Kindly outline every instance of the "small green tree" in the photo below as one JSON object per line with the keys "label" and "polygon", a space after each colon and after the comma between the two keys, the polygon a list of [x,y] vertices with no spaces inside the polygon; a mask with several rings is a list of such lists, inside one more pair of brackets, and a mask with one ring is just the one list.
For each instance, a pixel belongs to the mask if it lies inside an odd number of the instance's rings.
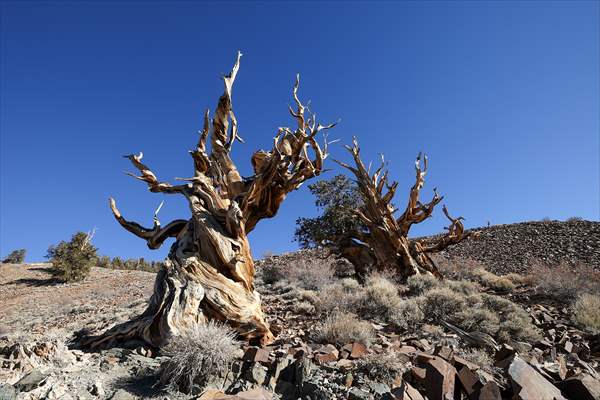
{"label": "small green tree", "polygon": [[25,259],[26,253],[26,249],[19,249],[11,252],[6,258],[2,260],[2,263],[19,264],[23,263]]}
{"label": "small green tree", "polygon": [[302,248],[306,248],[331,244],[337,239],[349,233],[364,230],[360,221],[352,212],[363,203],[356,184],[344,175],[339,174],[328,180],[322,180],[308,186],[310,191],[316,198],[315,204],[322,211],[322,215],[312,218],[298,218],[296,222],[297,226],[294,236]]}
{"label": "small green tree", "polygon": [[59,279],[65,282],[70,282],[83,280],[89,273],[93,265],[98,261],[97,250],[90,242],[92,235],[82,232],[78,232],[74,234],[69,242],[62,241],[56,245],[49,247],[47,257],[53,265],[55,272]]}

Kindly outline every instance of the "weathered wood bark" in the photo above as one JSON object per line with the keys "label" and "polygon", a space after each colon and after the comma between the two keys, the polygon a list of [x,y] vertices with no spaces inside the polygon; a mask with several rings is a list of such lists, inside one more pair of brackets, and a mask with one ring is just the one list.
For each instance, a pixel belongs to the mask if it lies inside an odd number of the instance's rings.
{"label": "weathered wood bark", "polygon": [[352,147],[346,146],[353,158],[355,167],[339,161],[336,162],[351,171],[355,176],[364,204],[354,211],[366,227],[366,231],[354,232],[337,240],[336,244],[340,255],[346,258],[356,266],[361,266],[356,270],[358,274],[364,273],[366,263],[379,270],[391,269],[397,272],[404,279],[411,275],[424,273],[433,275],[441,279],[443,278],[429,254],[440,251],[473,235],[464,232],[463,217],[452,218],[444,205],[443,212],[450,221],[447,234],[432,242],[408,239],[408,233],[412,225],[421,222],[430,217],[436,205],[443,201],[434,188],[434,195],[430,202],[424,204],[420,202],[419,197],[427,170],[427,157],[419,154],[415,163],[416,181],[411,189],[407,206],[403,214],[397,218],[393,214],[397,211],[392,203],[398,184],[388,181],[388,171],[384,170],[385,164],[383,159],[380,167],[371,175],[360,158],[360,149],[355,138]]}
{"label": "weathered wood bark", "polygon": [[[261,219],[274,216],[288,193],[297,188],[306,180],[320,174],[327,154],[327,140],[322,148],[316,140],[317,133],[336,124],[324,126],[317,123],[314,114],[306,115],[305,108],[297,96],[299,76],[292,91],[297,108],[289,110],[297,122],[297,129],[280,128],[275,136],[272,151],[256,151],[251,159],[255,174],[249,178],[242,178],[229,155],[235,140],[242,142],[231,103],[232,87],[238,71],[241,53],[238,53],[236,62],[230,74],[224,77],[225,90],[219,101],[212,124],[207,110],[204,116],[204,126],[195,149],[190,152],[194,162],[194,177],[183,180],[188,183],[176,186],[158,180],[155,174],[142,161],[142,154],[126,156],[141,174],[132,176],[147,183],[150,192],[184,195],[190,204],[191,219],[174,221],[162,227],[155,212],[153,228],[147,228],[123,218],[112,198],[109,204],[116,219],[126,230],[147,241],[149,248],[156,249],[169,237],[176,238],[163,268],[157,275],[153,294],[145,312],[134,320],[114,327],[100,336],[91,338],[85,344],[90,347],[101,347],[132,339],[142,340],[158,348],[174,335],[178,335],[195,325],[212,319],[222,321],[232,326],[246,339],[269,343],[274,339],[261,309],[260,295],[254,290],[254,264],[247,236]],[[207,153],[207,141],[210,136],[211,153]],[[312,160],[309,156],[310,148],[314,154]]]}

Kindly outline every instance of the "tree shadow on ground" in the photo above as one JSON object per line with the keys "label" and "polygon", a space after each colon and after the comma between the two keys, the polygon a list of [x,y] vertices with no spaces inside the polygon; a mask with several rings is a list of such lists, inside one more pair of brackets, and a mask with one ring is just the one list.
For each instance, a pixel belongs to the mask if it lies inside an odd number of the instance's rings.
{"label": "tree shadow on ground", "polygon": [[53,277],[54,278],[47,278],[41,279],[37,278],[21,278],[7,283],[7,284],[22,285],[37,287],[46,286],[50,286],[58,284],[63,283],[62,281],[57,278]]}
{"label": "tree shadow on ground", "polygon": [[168,395],[168,393],[164,388],[157,385],[159,378],[154,372],[145,371],[137,375],[118,378],[111,386],[116,390],[122,389],[138,397],[145,398]]}

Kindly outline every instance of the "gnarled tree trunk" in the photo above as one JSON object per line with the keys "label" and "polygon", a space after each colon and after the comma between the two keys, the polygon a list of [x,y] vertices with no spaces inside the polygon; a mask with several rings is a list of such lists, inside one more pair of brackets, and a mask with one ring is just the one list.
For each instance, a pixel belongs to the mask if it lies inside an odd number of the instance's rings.
{"label": "gnarled tree trunk", "polygon": [[[85,344],[89,347],[106,347],[116,342],[142,340],[158,348],[171,337],[182,333],[194,326],[212,319],[222,321],[234,327],[244,338],[266,344],[274,339],[262,311],[260,297],[254,289],[254,265],[247,236],[261,219],[274,216],[288,193],[297,188],[306,180],[320,174],[327,151],[327,140],[322,148],[316,141],[317,133],[334,125],[323,126],[317,123],[314,114],[305,116],[305,109],[297,95],[299,76],[292,92],[297,108],[289,110],[298,123],[297,129],[279,128],[271,151],[256,151],[251,159],[255,174],[249,178],[242,178],[230,157],[231,148],[236,139],[241,142],[231,102],[232,87],[238,70],[241,53],[238,53],[236,62],[230,74],[224,77],[225,90],[219,101],[215,115],[211,122],[207,110],[198,144],[191,153],[194,163],[194,177],[182,180],[189,183],[175,186],[165,182],[160,182],[150,168],[141,162],[143,154],[126,156],[139,171],[140,175],[131,175],[147,183],[150,192],[185,195],[189,203],[191,214],[190,220],[176,220],[162,227],[155,212],[153,228],[147,228],[123,218],[112,198],[109,204],[117,221],[127,230],[146,241],[150,249],[156,249],[169,237],[176,238],[163,268],[157,275],[150,303],[143,314],[131,321],[118,325],[99,336],[90,338]],[[210,136],[211,152],[207,154],[206,143]],[[315,154],[311,160],[308,153],[309,148]]]}
{"label": "gnarled tree trunk", "polygon": [[370,263],[375,269],[396,271],[403,280],[411,275],[424,273],[433,275],[441,279],[442,276],[430,256],[475,234],[464,232],[462,217],[452,218],[444,205],[443,210],[450,223],[447,234],[434,241],[410,240],[407,235],[412,225],[423,221],[431,216],[435,206],[443,200],[434,188],[434,196],[429,203],[423,204],[419,201],[419,195],[424,183],[424,178],[427,171],[427,157],[418,156],[415,163],[416,181],[410,192],[408,204],[403,214],[397,219],[394,215],[397,210],[392,203],[398,184],[388,182],[388,171],[384,170],[385,162],[371,175],[360,158],[360,149],[355,138],[352,147],[346,146],[354,159],[355,167],[342,162],[336,161],[355,175],[363,203],[355,212],[367,229],[362,231],[352,232],[335,241],[339,254],[354,264],[359,275],[365,272],[365,262]]}

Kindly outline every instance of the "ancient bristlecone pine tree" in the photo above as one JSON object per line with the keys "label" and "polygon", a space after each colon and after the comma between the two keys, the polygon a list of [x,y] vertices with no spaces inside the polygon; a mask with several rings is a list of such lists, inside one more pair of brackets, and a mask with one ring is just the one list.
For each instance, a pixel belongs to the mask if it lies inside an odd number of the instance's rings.
{"label": "ancient bristlecone pine tree", "polygon": [[[204,116],[204,126],[196,148],[190,152],[194,162],[194,177],[182,180],[187,184],[175,185],[160,181],[147,165],[142,163],[142,154],[126,156],[141,174],[132,176],[147,183],[150,192],[183,195],[189,202],[191,217],[186,220],[176,220],[162,226],[155,213],[153,228],[146,228],[123,217],[111,198],[110,205],[116,219],[126,230],[147,241],[149,248],[156,249],[169,237],[176,238],[163,268],[157,275],[153,294],[145,312],[136,318],[87,341],[89,347],[102,347],[117,342],[133,339],[142,340],[154,346],[162,346],[169,337],[178,335],[197,324],[202,324],[209,320],[223,321],[235,328],[244,338],[265,343],[272,341],[273,337],[262,311],[260,298],[254,287],[255,269],[247,236],[261,219],[273,217],[288,193],[297,188],[306,180],[320,174],[327,154],[327,141],[322,148],[316,141],[317,133],[336,124],[324,126],[317,123],[315,115],[307,111],[297,96],[299,81],[298,77],[293,90],[293,97],[297,108],[289,110],[297,122],[297,129],[279,128],[270,151],[256,150],[251,159],[254,175],[248,178],[241,176],[230,157],[232,146],[236,140],[243,142],[238,133],[237,123],[232,107],[232,87],[238,71],[241,53],[238,53],[236,62],[230,74],[223,77],[225,86],[212,121],[207,110]],[[210,154],[207,149],[207,141],[210,137]]]}
{"label": "ancient bristlecone pine tree", "polygon": [[354,174],[363,202],[354,212],[362,222],[364,228],[346,234],[336,240],[339,253],[353,263],[359,275],[369,269],[394,271],[402,278],[417,274],[431,274],[439,278],[443,278],[429,254],[438,252],[475,234],[464,232],[462,217],[452,218],[449,214],[447,208],[443,205],[443,212],[450,221],[447,234],[432,241],[408,240],[408,233],[412,225],[421,222],[430,217],[434,209],[443,199],[434,188],[434,195],[431,201],[425,204],[420,202],[419,197],[427,170],[427,157],[419,154],[415,163],[416,181],[410,192],[407,206],[403,214],[398,217],[394,215],[397,210],[392,203],[398,183],[388,181],[388,171],[384,169],[385,165],[383,159],[380,167],[371,175],[360,158],[360,150],[355,138],[352,147],[346,146],[354,159],[355,167],[339,161],[335,161],[349,170]]}

